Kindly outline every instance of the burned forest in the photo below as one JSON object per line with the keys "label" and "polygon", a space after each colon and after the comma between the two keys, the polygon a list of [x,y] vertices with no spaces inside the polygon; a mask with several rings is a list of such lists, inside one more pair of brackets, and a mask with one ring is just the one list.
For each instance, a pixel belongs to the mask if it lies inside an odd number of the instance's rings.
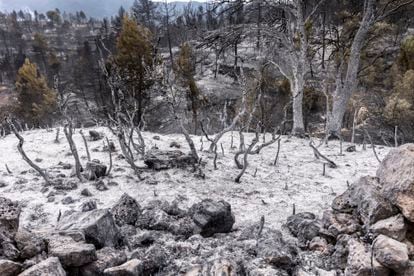
{"label": "burned forest", "polygon": [[414,276],[414,0],[201,0],[197,1],[137,0],[0,0],[0,276],[305,276]]}

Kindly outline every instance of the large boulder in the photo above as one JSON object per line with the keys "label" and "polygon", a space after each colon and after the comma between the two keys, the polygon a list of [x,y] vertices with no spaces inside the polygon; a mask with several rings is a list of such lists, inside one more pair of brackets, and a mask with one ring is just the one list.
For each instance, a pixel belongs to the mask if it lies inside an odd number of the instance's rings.
{"label": "large boulder", "polygon": [[137,259],[131,259],[131,260],[121,265],[105,269],[104,271],[104,275],[107,276],[137,276],[142,275],[144,267],[142,261],[141,261]]}
{"label": "large boulder", "polygon": [[101,249],[96,252],[97,260],[91,263],[80,268],[81,275],[85,276],[89,276],[102,275],[105,269],[111,267],[117,266],[122,264],[127,261],[127,257],[125,252],[116,250],[116,249],[110,247],[106,247]]}
{"label": "large boulder", "polygon": [[116,223],[120,226],[127,224],[130,225],[135,225],[136,222],[142,211],[141,212],[141,207],[134,198],[125,193],[121,197],[116,204],[112,207],[111,212],[113,215]]}
{"label": "large boulder", "polygon": [[414,154],[414,144],[405,144],[389,152],[387,156],[385,157],[377,171],[377,176],[380,180],[383,195],[387,198],[400,209],[405,217],[412,222],[414,222]]}
{"label": "large boulder", "polygon": [[0,275],[3,276],[14,276],[18,274],[19,274],[22,269],[22,265],[18,263],[8,260],[0,260]]}
{"label": "large boulder", "polygon": [[235,222],[234,216],[231,210],[231,205],[225,201],[215,201],[211,199],[206,199],[201,202],[194,204],[189,211],[191,217],[198,228],[198,232],[204,237],[209,237],[217,233],[227,233],[231,231],[232,227]]}
{"label": "large boulder", "polygon": [[379,221],[369,227],[369,230],[374,233],[381,234],[385,235],[399,241],[403,241],[405,238],[407,230],[407,225],[405,224],[404,217],[400,214],[383,220]]}
{"label": "large boulder", "polygon": [[169,151],[161,151],[157,149],[152,149],[145,154],[144,158],[144,162],[150,169],[157,170],[164,170],[174,168],[185,168],[189,166],[192,166],[197,163],[196,158],[189,154],[185,154],[179,150]]}
{"label": "large boulder", "polygon": [[18,275],[21,276],[45,276],[43,275],[52,276],[66,276],[66,273],[62,266],[57,257],[51,257],[31,267],[20,274]]}
{"label": "large boulder", "polygon": [[17,231],[19,226],[19,222],[20,212],[21,212],[19,204],[7,198],[1,197],[0,198],[0,233],[4,233],[5,235],[9,237],[13,237]]}
{"label": "large boulder", "polygon": [[72,238],[65,236],[61,236],[57,235],[50,238],[48,242],[48,252],[50,256],[58,257],[61,263],[66,267],[79,267],[86,264],[93,262],[97,259],[95,247],[93,244],[88,244],[81,242],[75,242]]}
{"label": "large boulder", "polygon": [[81,230],[84,234],[87,242],[95,245],[98,249],[102,248],[106,246],[114,247],[118,245],[120,236],[119,237],[119,232],[111,213],[110,213],[108,209],[98,209],[88,212],[74,212],[68,215],[63,217],[60,221],[57,226],[57,230],[64,231]]}
{"label": "large boulder", "polygon": [[381,186],[377,178],[368,176],[366,176],[361,178],[350,186],[344,193],[333,200],[332,209],[338,212],[349,213],[355,213],[359,216],[363,223],[369,225],[397,214],[398,210],[392,205],[390,201],[385,198],[380,190]]}
{"label": "large boulder", "polygon": [[397,272],[405,270],[409,264],[409,260],[408,251],[407,245],[398,241],[383,235],[379,235],[375,240],[374,253],[375,259],[384,266],[389,268]]}
{"label": "large boulder", "polygon": [[[349,252],[345,272],[345,276],[366,276],[370,275],[383,276],[389,276],[389,269],[380,264],[375,258],[371,258],[372,254],[370,248],[365,247],[365,245],[355,239],[350,239],[348,242],[348,248]],[[372,264],[370,263],[372,259]]]}

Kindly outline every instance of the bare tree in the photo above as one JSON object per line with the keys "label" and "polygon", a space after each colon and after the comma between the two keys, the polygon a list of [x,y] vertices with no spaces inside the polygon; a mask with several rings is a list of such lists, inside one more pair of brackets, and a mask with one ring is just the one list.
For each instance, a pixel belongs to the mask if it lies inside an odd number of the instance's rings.
{"label": "bare tree", "polygon": [[344,54],[338,67],[335,82],[335,89],[332,94],[332,108],[328,113],[327,135],[331,136],[340,137],[341,127],[348,103],[358,84],[358,74],[360,70],[361,53],[364,46],[367,42],[368,35],[374,24],[383,20],[389,16],[394,14],[407,7],[412,5],[413,0],[389,0],[385,1],[373,0],[364,0],[362,16],[359,26],[351,44],[349,56]]}
{"label": "bare tree", "polygon": [[[24,138],[20,135],[11,119],[9,117],[7,120],[8,126],[9,124],[10,129],[18,139],[19,141],[17,148],[23,159],[25,161],[35,170],[39,173],[48,185],[50,185],[51,181],[48,174],[46,170],[41,168],[38,166],[28,157],[23,148],[24,140]],[[8,169],[7,166],[6,164],[6,168]]]}

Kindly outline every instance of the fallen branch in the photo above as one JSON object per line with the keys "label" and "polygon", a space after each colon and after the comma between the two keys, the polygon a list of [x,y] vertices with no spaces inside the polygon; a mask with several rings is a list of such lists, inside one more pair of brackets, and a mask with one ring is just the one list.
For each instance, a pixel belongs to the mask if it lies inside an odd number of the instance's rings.
{"label": "fallen branch", "polygon": [[337,168],[337,167],[336,163],[335,163],[319,152],[319,150],[314,146],[312,140],[309,145],[313,150],[314,154],[317,159],[321,158],[328,162],[329,167],[332,168]]}

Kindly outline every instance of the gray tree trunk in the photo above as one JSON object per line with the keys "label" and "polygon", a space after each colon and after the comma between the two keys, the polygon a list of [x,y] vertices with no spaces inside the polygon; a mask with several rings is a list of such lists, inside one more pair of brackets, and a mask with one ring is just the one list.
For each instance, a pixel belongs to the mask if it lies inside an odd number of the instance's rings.
{"label": "gray tree trunk", "polygon": [[[365,0],[365,5],[363,18],[351,46],[351,50],[347,66],[346,75],[344,81],[341,80],[342,76],[341,72],[337,75],[336,88],[333,94],[333,99],[332,110],[330,113],[329,120],[327,126],[327,135],[340,137],[343,120],[347,107],[349,101],[357,86],[358,80],[357,80],[360,62],[361,51],[365,43],[369,31],[375,22],[374,13],[374,6],[375,0]],[[345,59],[341,62],[344,63]],[[342,69],[344,66],[341,66]]]}

